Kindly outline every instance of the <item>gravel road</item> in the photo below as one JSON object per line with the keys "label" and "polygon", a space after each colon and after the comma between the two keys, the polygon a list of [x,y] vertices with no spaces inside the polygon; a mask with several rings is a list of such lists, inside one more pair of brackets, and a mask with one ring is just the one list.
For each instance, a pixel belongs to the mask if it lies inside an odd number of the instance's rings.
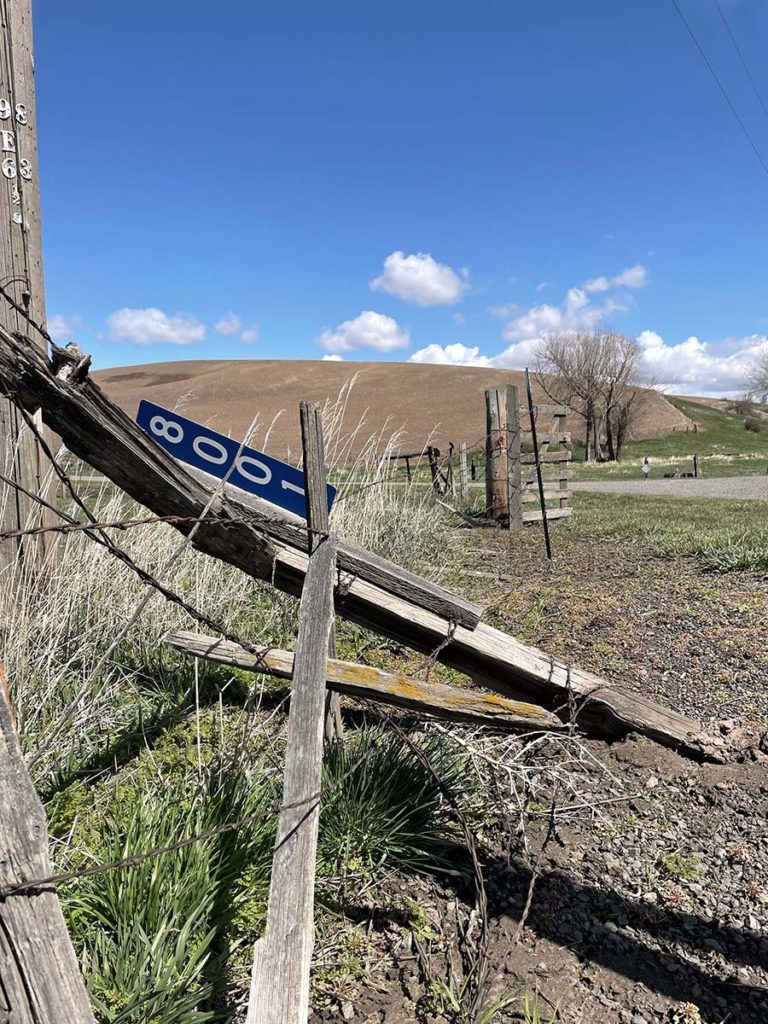
{"label": "gravel road", "polygon": [[686,479],[677,479],[651,478],[647,480],[583,481],[572,481],[569,486],[572,490],[610,493],[658,495],[685,498],[719,498],[743,500],[768,500],[768,475],[756,476]]}

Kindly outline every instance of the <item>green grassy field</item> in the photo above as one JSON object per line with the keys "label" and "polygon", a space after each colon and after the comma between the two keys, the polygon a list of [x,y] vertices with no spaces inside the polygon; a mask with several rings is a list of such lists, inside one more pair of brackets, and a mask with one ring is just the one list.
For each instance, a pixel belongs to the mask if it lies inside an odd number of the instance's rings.
{"label": "green grassy field", "polygon": [[693,472],[693,454],[699,454],[702,475],[716,477],[764,474],[768,468],[768,419],[763,419],[759,433],[745,429],[745,417],[737,413],[678,398],[669,398],[670,403],[700,425],[697,432],[678,431],[661,438],[626,443],[621,463],[586,464],[580,461],[584,449],[574,445],[574,459],[571,476],[576,480],[640,478],[643,459],[647,456],[651,460],[653,476],[662,476],[666,472]]}
{"label": "green grassy field", "polygon": [[566,529],[644,546],[654,554],[668,558],[693,557],[703,570],[713,572],[741,570],[765,573],[768,569],[768,517],[765,502],[673,498],[649,496],[582,493],[574,495],[574,514]]}

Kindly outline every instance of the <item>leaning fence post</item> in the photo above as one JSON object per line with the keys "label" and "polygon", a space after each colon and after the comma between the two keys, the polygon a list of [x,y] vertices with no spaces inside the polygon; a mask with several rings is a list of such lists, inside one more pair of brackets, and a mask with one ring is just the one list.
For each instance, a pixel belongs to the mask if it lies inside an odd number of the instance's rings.
{"label": "leaning fence post", "polygon": [[[51,886],[33,885],[24,890],[24,884],[51,876],[47,850],[48,840],[45,813],[22,758],[10,709],[0,687],[0,889],[3,893],[0,897],[0,1020],[10,1019],[16,1024],[58,1024],[65,1019],[70,1024],[95,1024],[84,984],[55,890]],[[3,1009],[10,1010],[10,1018],[6,1018]]]}
{"label": "leaning fence post", "polygon": [[506,423],[507,419],[506,408],[506,393],[504,389],[487,389],[485,393],[486,403],[486,506],[490,517],[496,521],[504,519],[508,513],[507,457],[506,448],[507,438]]}
{"label": "leaning fence post", "polygon": [[467,504],[469,499],[468,477],[467,456],[467,446],[465,441],[460,442],[459,457],[460,479],[460,499],[463,504]]}
{"label": "leaning fence post", "polygon": [[313,911],[322,766],[327,648],[334,616],[333,596],[336,571],[336,541],[328,536],[311,554],[302,594],[297,649],[295,656],[284,773],[283,798],[274,853],[265,935],[255,944],[247,1024],[304,1024],[308,1018],[310,965],[314,939]]}
{"label": "leaning fence post", "polygon": [[[327,534],[330,529],[322,415],[321,407],[303,400],[300,404],[300,413],[306,498],[309,554],[315,550],[323,532]],[[325,734],[327,739],[340,738],[343,734],[339,694],[329,693],[326,700],[326,715]],[[333,659],[337,655],[335,631],[332,626],[329,638],[328,655]]]}

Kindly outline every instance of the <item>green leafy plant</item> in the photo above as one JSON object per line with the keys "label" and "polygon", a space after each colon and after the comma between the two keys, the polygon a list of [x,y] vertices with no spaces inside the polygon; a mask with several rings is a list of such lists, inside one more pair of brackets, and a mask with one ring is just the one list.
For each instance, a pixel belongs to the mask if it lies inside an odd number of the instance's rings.
{"label": "green leafy plant", "polygon": [[[324,765],[324,784],[331,792],[321,810],[319,845],[319,855],[323,873],[338,877],[357,872],[369,876],[385,866],[403,868],[421,872],[438,871],[457,873],[463,870],[463,848],[452,812],[435,777],[404,740],[383,729],[366,727],[349,734],[346,740],[328,745]],[[466,792],[468,776],[464,769],[464,759],[436,734],[415,736],[414,741],[445,786],[455,792]],[[365,753],[366,758],[355,771],[351,770]]]}

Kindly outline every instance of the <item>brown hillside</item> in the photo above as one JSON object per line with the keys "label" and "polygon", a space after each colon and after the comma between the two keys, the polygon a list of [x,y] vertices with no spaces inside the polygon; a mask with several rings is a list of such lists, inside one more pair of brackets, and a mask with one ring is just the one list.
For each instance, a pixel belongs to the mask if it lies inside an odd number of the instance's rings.
{"label": "brown hillside", "polygon": [[[269,451],[279,457],[297,453],[300,447],[298,404],[301,398],[319,402],[335,398],[348,379],[357,376],[349,400],[345,424],[350,431],[367,411],[366,437],[384,427],[389,417],[387,433],[404,428],[404,449],[421,450],[428,437],[440,448],[446,449],[449,441],[477,446],[485,431],[484,389],[511,383],[524,387],[524,375],[518,371],[466,367],[401,363],[354,363],[329,361],[249,360],[193,360],[103,370],[93,374],[98,384],[133,418],[142,397],[236,437],[243,437],[254,417],[259,412],[260,435],[278,413],[283,412],[270,436]],[[661,395],[650,394],[636,437],[664,436],[688,420]],[[547,397],[538,389],[534,389],[534,400],[544,401]],[[579,423],[568,424],[576,433]]]}

